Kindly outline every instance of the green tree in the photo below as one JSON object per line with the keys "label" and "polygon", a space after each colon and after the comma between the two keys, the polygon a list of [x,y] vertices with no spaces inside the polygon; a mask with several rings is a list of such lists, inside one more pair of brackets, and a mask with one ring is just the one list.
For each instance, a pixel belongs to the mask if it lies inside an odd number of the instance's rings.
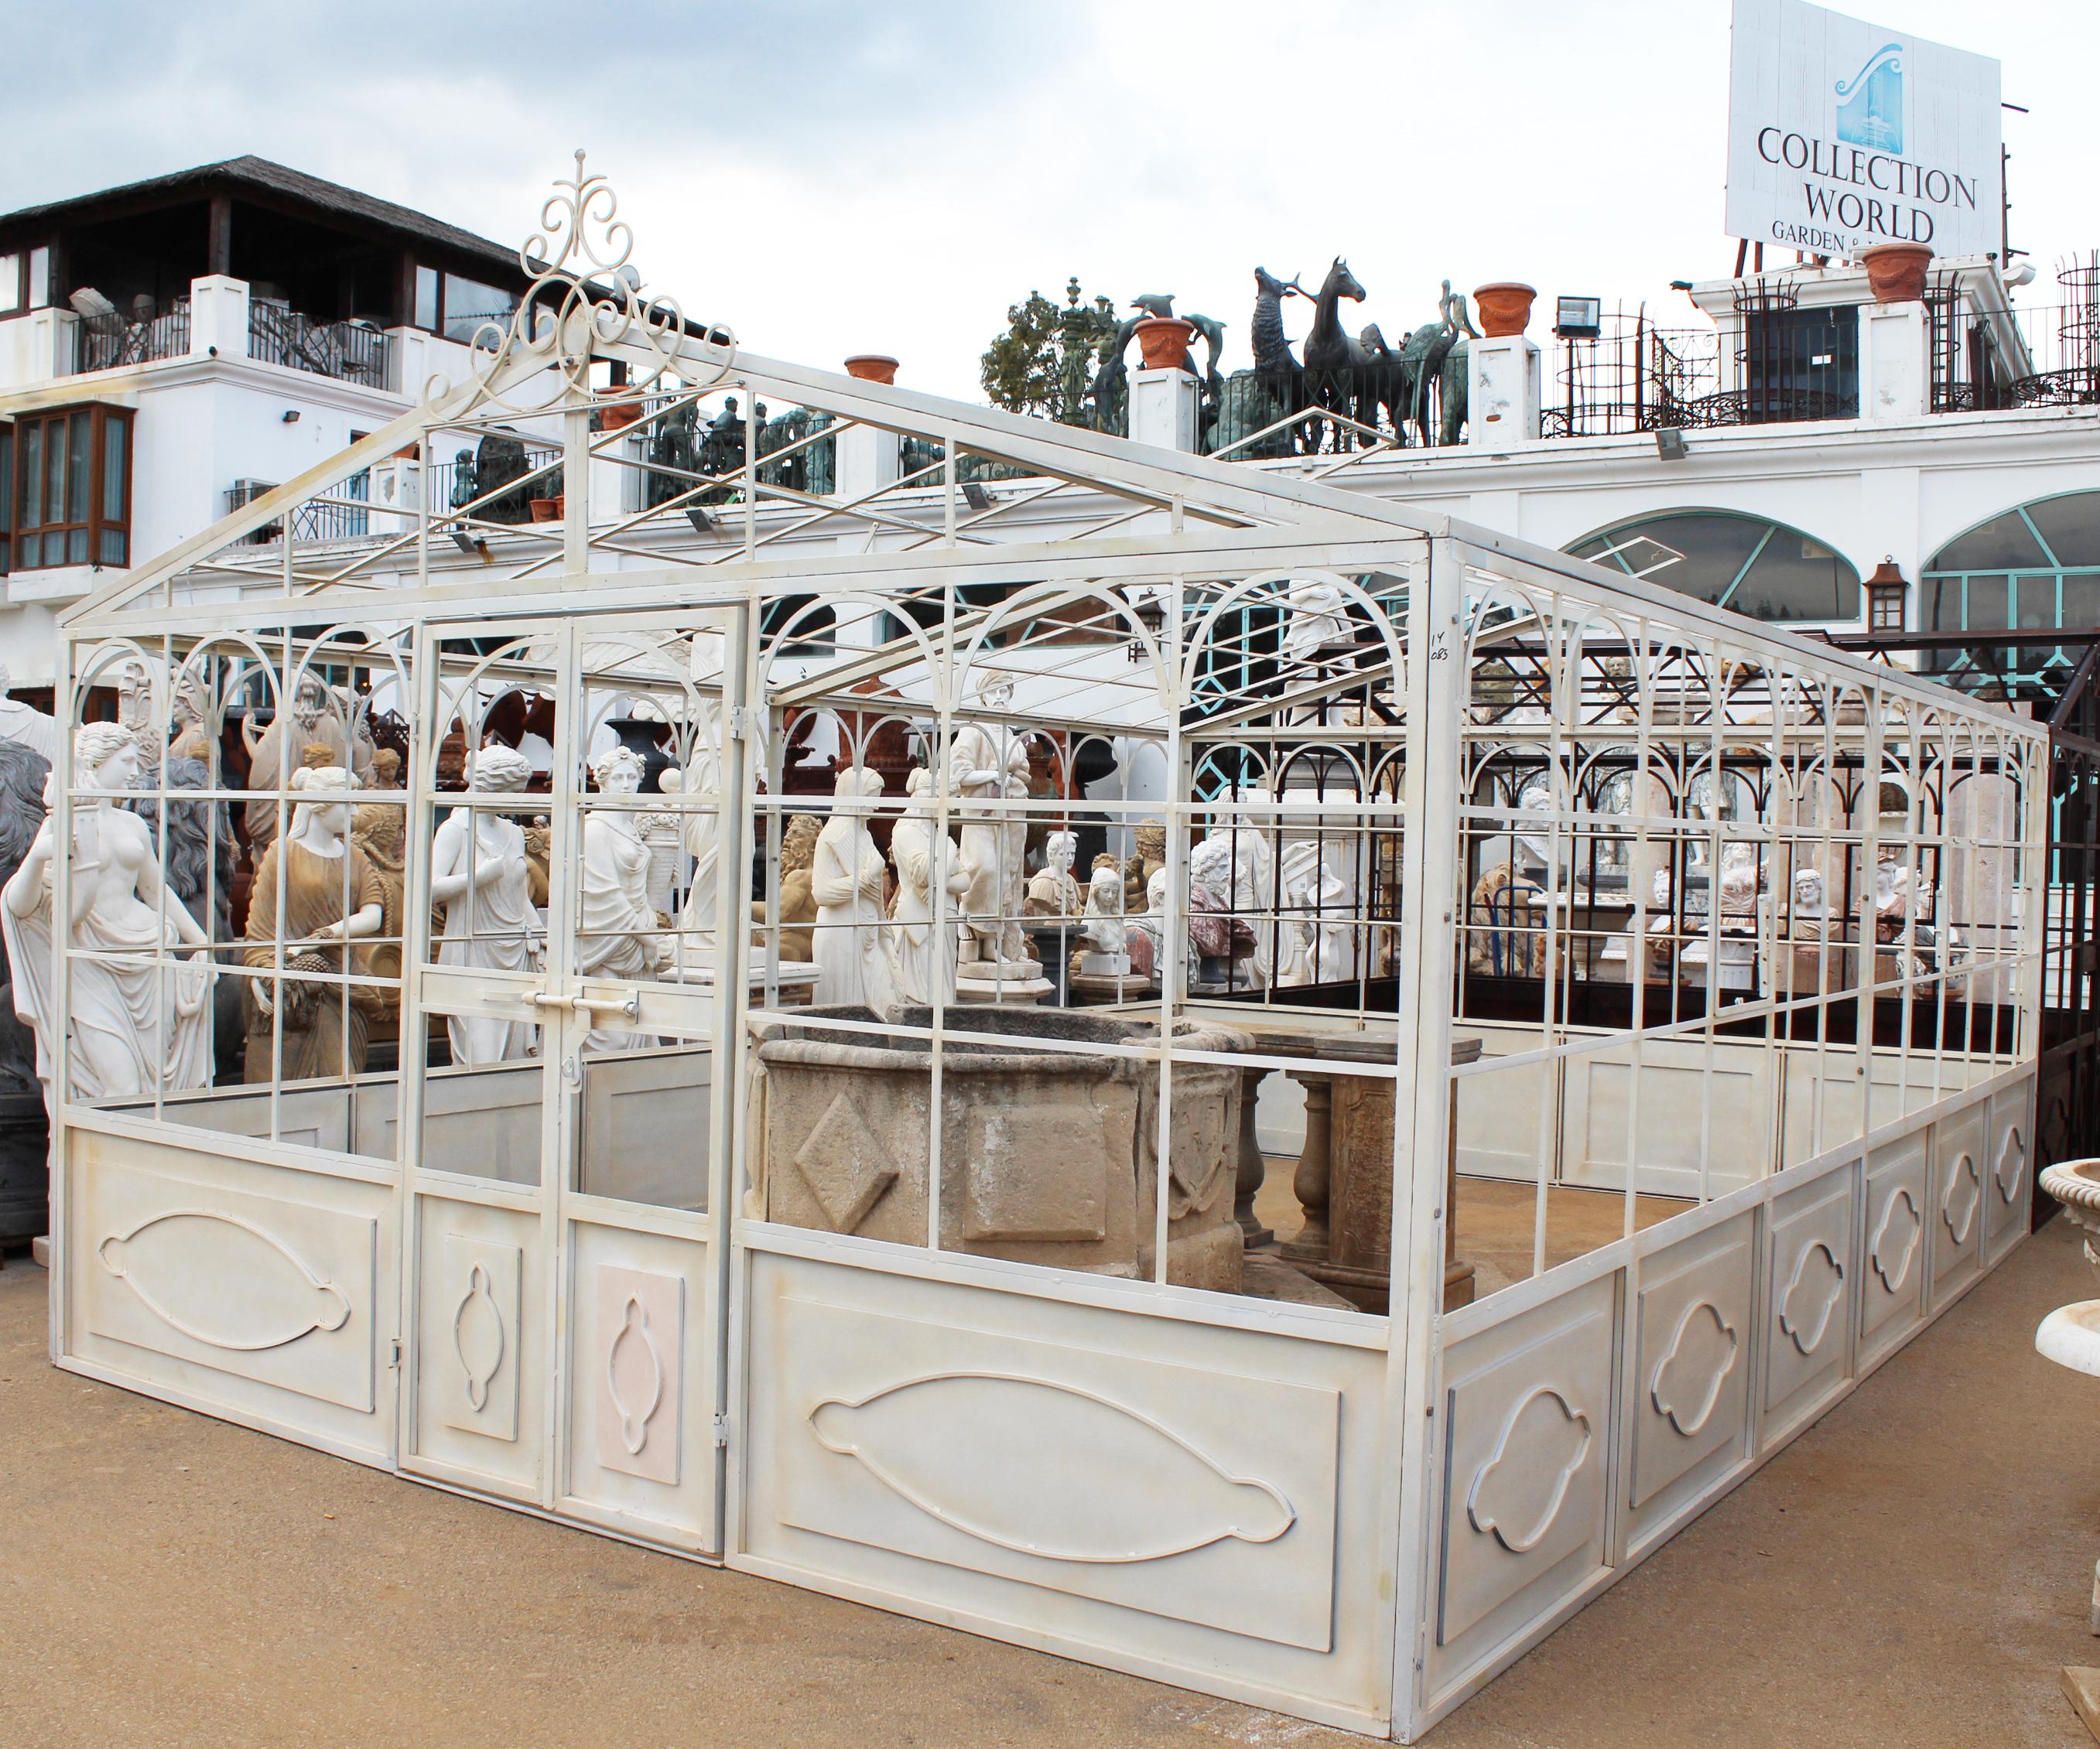
{"label": "green tree", "polygon": [[1010,411],[1080,425],[1088,423],[1084,399],[1092,375],[1096,352],[1103,340],[1112,337],[1118,326],[1112,300],[1102,294],[1087,302],[1076,275],[1069,280],[1064,310],[1034,289],[1024,302],[1008,307],[1008,328],[993,340],[981,359],[981,381],[992,405]]}

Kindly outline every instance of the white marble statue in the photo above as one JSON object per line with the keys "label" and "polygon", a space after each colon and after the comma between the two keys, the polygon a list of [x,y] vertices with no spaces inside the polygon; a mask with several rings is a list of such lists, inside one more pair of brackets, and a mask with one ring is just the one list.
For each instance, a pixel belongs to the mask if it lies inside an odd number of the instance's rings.
{"label": "white marble statue", "polygon": [[1723,852],[1718,899],[1723,930],[1752,928],[1762,877],[1755,845],[1736,841],[1727,845]]}
{"label": "white marble statue", "polygon": [[692,857],[692,870],[678,919],[686,951],[711,957],[715,949],[720,888],[717,848],[720,817],[721,750],[712,708],[700,713],[688,764],[665,771],[659,782],[667,794],[682,795],[697,802],[705,797],[705,804],[682,817],[683,848]]}
{"label": "white marble statue", "polygon": [[[1515,860],[1518,866],[1544,886],[1546,871],[1554,861],[1554,824],[1550,821],[1543,821],[1530,830],[1514,825],[1512,830],[1518,853]],[[1522,798],[1519,805],[1522,812],[1538,815],[1551,815],[1556,807],[1551,785],[1541,782]],[[1568,848],[1564,835],[1560,845],[1559,867],[1564,874],[1568,861]]]}
{"label": "white marble statue", "polygon": [[67,1038],[72,1095],[85,1101],[147,1095],[207,1086],[213,1073],[211,987],[214,976],[207,935],[161,880],[154,835],[143,822],[117,803],[138,781],[140,754],[134,735],[119,725],[84,725],[74,736],[74,761],[79,782],[95,795],[77,803],[73,816],[68,943],[92,956],[73,958],[64,1014],[56,1011],[52,880],[55,815],[48,816],[0,897],[0,922],[13,972],[16,1013],[37,1037],[37,1071],[51,1108],[55,1040]]}
{"label": "white marble statue", "polygon": [[[1190,867],[1193,876],[1202,862],[1204,888],[1224,901],[1224,908],[1231,913],[1234,935],[1244,930],[1254,941],[1246,967],[1256,987],[1268,987],[1273,978],[1274,930],[1264,914],[1271,910],[1272,852],[1261,826],[1249,819],[1220,822],[1191,852]],[[1256,791],[1255,796],[1265,800],[1265,792]]]}
{"label": "white marble statue", "polygon": [[1045,866],[1029,879],[1026,892],[1028,914],[1048,918],[1070,918],[1078,915],[1085,901],[1085,894],[1071,871],[1076,858],[1078,839],[1070,830],[1050,833],[1045,845]]}
{"label": "white marble statue", "polygon": [[835,809],[818,835],[812,870],[811,892],[818,909],[812,956],[819,968],[814,998],[818,1004],[857,1004],[881,1013],[892,1005],[895,995],[884,922],[886,865],[869,831],[868,821],[881,790],[880,773],[854,764],[840,769],[835,781]]}
{"label": "white marble statue", "polygon": [[[973,804],[1027,797],[1030,737],[998,723],[968,721],[955,729],[949,751],[949,792],[960,800],[961,865],[968,881],[964,900],[964,925],[958,951],[966,976],[1035,976],[1035,963],[1029,958],[1020,923],[1025,901],[1024,870],[1026,816],[1017,811],[1009,818]],[[1011,708],[1012,685],[1004,676],[991,673],[979,681],[976,694],[980,706],[997,716]]]}
{"label": "white marble statue", "polygon": [[[532,902],[531,871],[523,827],[518,822],[484,808],[452,809],[433,835],[430,898],[444,918],[439,963],[514,972],[532,972],[545,966],[540,917]],[[536,1055],[540,1029],[529,1022],[492,1016],[455,1015],[448,1018],[453,1063],[476,1066]],[[490,745],[471,755],[468,767],[469,788],[479,793],[523,793],[533,772],[529,760],[505,747]]]}
{"label": "white marble statue", "polygon": [[[346,718],[318,676],[307,672],[298,678],[289,711],[283,711],[258,735],[251,735],[245,721],[241,730],[251,760],[246,787],[267,793],[289,787],[288,776],[301,768],[310,747],[324,746],[329,750],[332,764],[351,769],[360,785],[368,779],[373,749],[368,735],[352,736]],[[260,794],[245,807],[244,820],[252,852],[258,857],[278,834],[279,802],[275,794]]]}
{"label": "white marble statue", "polygon": [[42,756],[49,764],[55,764],[59,743],[56,719],[6,695],[11,685],[11,676],[3,662],[0,663],[0,737],[26,745]]}
{"label": "white marble statue", "polygon": [[1830,920],[1828,910],[1826,879],[1820,869],[1811,866],[1798,869],[1793,876],[1792,920],[1794,935],[1820,938],[1827,933]]}
{"label": "white marble statue", "polygon": [[[638,813],[615,806],[590,808],[585,822],[580,875],[580,925],[575,949],[579,976],[653,982],[669,958],[672,941],[660,929],[647,888],[650,851],[640,835]],[[615,746],[594,758],[591,769],[601,795],[613,799],[638,795],[644,771],[641,758],[624,746]],[[637,1049],[650,1042],[649,1035],[594,1024],[583,1045],[586,1052]]]}
{"label": "white marble statue", "polygon": [[[910,1005],[955,1001],[956,916],[968,879],[958,863],[952,843],[937,826],[933,817],[933,772],[922,766],[910,773],[907,806],[891,832],[891,857],[897,873],[898,889],[890,911],[890,940],[897,998]],[[935,925],[937,892],[945,893],[939,906],[946,921]]]}
{"label": "white marble statue", "polygon": [[1096,867],[1088,888],[1081,936],[1083,945],[1079,969],[1087,974],[1118,976],[1128,975],[1131,962],[1127,949],[1128,927],[1123,915],[1123,881],[1121,869],[1110,860]]}
{"label": "white marble statue", "polygon": [[156,689],[153,676],[144,660],[135,657],[120,665],[117,683],[117,721],[131,731],[143,754],[157,745],[163,732],[156,707]]}
{"label": "white marble statue", "polygon": [[1291,579],[1287,589],[1288,615],[1285,634],[1285,654],[1295,663],[1314,664],[1327,645],[1352,642],[1354,633],[1346,610],[1347,593],[1339,584],[1331,578],[1317,574]]}
{"label": "white marble statue", "polygon": [[1286,839],[1279,861],[1282,918],[1275,981],[1280,988],[1312,984],[1348,977],[1352,960],[1352,929],[1346,904],[1348,888],[1325,866],[1318,839],[1305,836]]}
{"label": "white marble statue", "polygon": [[1166,954],[1168,919],[1167,915],[1167,871],[1163,866],[1153,872],[1146,883],[1144,910],[1130,917],[1126,946],[1136,971],[1154,980],[1161,977]]}

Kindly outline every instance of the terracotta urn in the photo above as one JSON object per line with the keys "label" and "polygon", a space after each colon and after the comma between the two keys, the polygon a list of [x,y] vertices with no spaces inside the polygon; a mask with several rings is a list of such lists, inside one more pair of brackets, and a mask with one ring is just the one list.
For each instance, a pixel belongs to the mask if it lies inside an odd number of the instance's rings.
{"label": "terracotta urn", "polygon": [[867,354],[849,356],[844,362],[846,371],[852,377],[893,386],[899,361],[893,357],[883,355]]}
{"label": "terracotta urn", "polygon": [[1524,334],[1536,294],[1535,288],[1520,282],[1492,282],[1476,287],[1473,295],[1484,337],[1507,337]]}
{"label": "terracotta urn", "polygon": [[1873,245],[1864,250],[1859,258],[1867,271],[1869,286],[1877,302],[1888,304],[1920,301],[1925,294],[1927,273],[1934,253],[1929,245],[1917,243],[1894,242]]}
{"label": "terracotta urn", "polygon": [[553,522],[560,520],[563,513],[564,496],[557,496],[549,498],[533,498],[527,501],[532,521],[536,523]]}
{"label": "terracotta urn", "polygon": [[609,432],[621,430],[635,423],[642,416],[644,408],[638,392],[629,387],[623,385],[599,391],[604,403],[600,410],[602,430]]}
{"label": "terracotta urn", "polygon": [[1138,322],[1134,331],[1140,345],[1143,368],[1152,369],[1184,368],[1186,363],[1189,347],[1195,333],[1193,324],[1180,318],[1148,317]]}

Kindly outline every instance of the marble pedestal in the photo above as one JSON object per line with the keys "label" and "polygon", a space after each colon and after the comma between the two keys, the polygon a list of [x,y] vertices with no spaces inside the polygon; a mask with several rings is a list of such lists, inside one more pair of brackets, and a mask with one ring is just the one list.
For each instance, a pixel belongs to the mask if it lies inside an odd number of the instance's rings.
{"label": "marble pedestal", "polygon": [[1016,1007],[1033,1006],[1053,992],[1055,985],[1035,967],[1030,974],[1017,976],[972,976],[969,967],[960,969],[955,981],[955,1001],[964,1004]]}
{"label": "marble pedestal", "polygon": [[[1361,1076],[1326,1074],[1308,1068],[1288,1072],[1305,1087],[1305,1138],[1293,1186],[1306,1218],[1299,1234],[1279,1249],[1285,1260],[1367,1311],[1385,1315],[1390,1302],[1394,1102],[1392,1081]],[[1304,1055],[1312,1048],[1322,1058],[1391,1064],[1395,1047],[1391,1038],[1306,1033],[1264,1029],[1256,1035],[1256,1049],[1264,1054]],[[1457,1141],[1455,1098],[1448,1117],[1443,1306],[1448,1311],[1471,1302],[1475,1293],[1473,1263],[1458,1257],[1455,1237]],[[1454,1040],[1454,1066],[1476,1060],[1482,1049],[1479,1039]]]}
{"label": "marble pedestal", "polygon": [[[820,968],[815,962],[774,958],[768,949],[752,948],[747,969],[749,999],[756,1006],[765,1002],[769,975],[775,980],[779,1003],[788,1006],[807,1006],[813,999]],[[716,963],[712,952],[687,949],[680,959],[663,971],[660,981],[682,984],[711,989],[716,982]]]}

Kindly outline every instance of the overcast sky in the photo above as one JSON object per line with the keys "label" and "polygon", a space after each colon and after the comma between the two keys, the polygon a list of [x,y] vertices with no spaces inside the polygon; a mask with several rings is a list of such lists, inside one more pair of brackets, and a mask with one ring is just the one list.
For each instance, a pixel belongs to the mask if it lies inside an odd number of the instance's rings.
{"label": "overcast sky", "polygon": [[[1393,335],[1435,316],[1439,286],[1511,278],[1696,319],[1669,281],[1725,275],[1735,248],[1722,231],[1728,48],[1727,0],[1205,0],[1170,8],[1086,0],[629,0],[622,6],[429,4],[85,3],[65,9],[5,0],[9,150],[0,155],[0,211],[249,152],[417,207],[508,244],[520,240],[579,145],[619,189],[644,277],[765,354],[827,365],[857,350],[895,353],[906,383],[977,399],[977,355],[1031,287],[1060,298],[1068,274],[1118,299],[1160,291],[1228,323],[1229,363],[1246,363],[1253,265],[1317,281],[1339,252],[1370,293],[1359,315]],[[2091,110],[2100,7],[2067,0],[1862,0],[1855,15],[2003,60],[2005,97],[2034,112],[2006,117],[2014,246],[2033,251],[2047,283],[2058,256],[2100,244]]]}

